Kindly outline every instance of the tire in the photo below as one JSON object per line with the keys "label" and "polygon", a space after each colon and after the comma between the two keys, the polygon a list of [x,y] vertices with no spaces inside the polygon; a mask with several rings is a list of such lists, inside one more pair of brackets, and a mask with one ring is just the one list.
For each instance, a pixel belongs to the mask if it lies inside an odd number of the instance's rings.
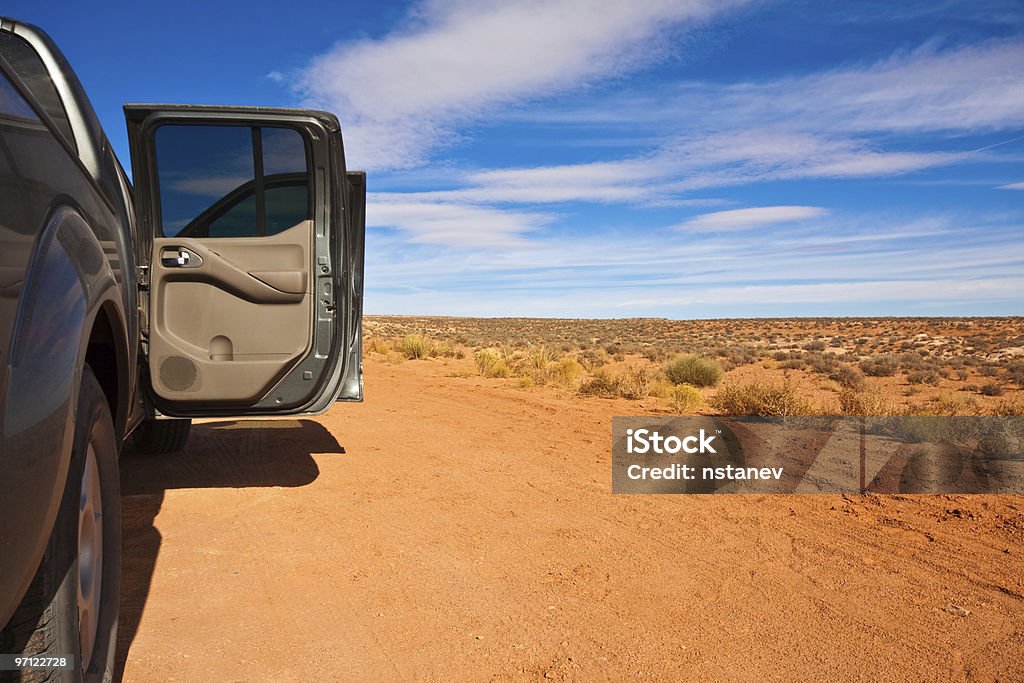
{"label": "tire", "polygon": [[169,419],[159,420],[147,419],[137,428],[132,437],[132,442],[135,449],[145,454],[156,455],[166,454],[180,450],[185,447],[190,431],[191,419]]}
{"label": "tire", "polygon": [[121,533],[120,500],[117,442],[107,401],[91,370],[85,366],[77,409],[74,440],[67,481],[55,524],[41,564],[22,603],[0,636],[0,651],[47,657],[74,655],[74,667],[62,669],[34,669],[1,673],[12,676],[2,680],[79,682],[84,681],[112,681],[114,677],[119,606]]}

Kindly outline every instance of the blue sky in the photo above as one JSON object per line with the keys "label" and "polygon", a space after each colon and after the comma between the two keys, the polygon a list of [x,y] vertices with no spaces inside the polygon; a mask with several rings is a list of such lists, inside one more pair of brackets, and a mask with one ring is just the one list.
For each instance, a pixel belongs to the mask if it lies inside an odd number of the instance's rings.
{"label": "blue sky", "polygon": [[312,106],[334,110],[343,122],[350,166],[368,170],[367,313],[579,317],[716,317],[887,315],[1023,315],[1024,289],[1024,6],[1018,1],[853,2],[680,0],[503,2],[315,3],[295,2],[77,4],[8,3],[3,12],[42,26],[59,42],[80,75],[122,160],[128,161],[121,104],[129,101]]}

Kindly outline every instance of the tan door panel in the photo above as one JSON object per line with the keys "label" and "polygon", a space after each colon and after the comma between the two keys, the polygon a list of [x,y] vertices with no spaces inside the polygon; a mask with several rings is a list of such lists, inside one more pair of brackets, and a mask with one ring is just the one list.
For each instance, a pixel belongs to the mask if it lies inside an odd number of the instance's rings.
{"label": "tan door panel", "polygon": [[279,270],[271,271],[251,270],[248,274],[279,291],[284,293],[299,294],[306,292],[308,279],[305,271],[292,270],[284,271]]}
{"label": "tan door panel", "polygon": [[[150,329],[150,365],[153,388],[159,396],[168,400],[252,404],[261,399],[308,351],[311,337],[313,302],[310,273],[313,221],[306,221],[274,236],[255,238],[161,238],[154,240],[151,285],[152,297],[159,302]],[[172,257],[185,254],[176,264]]]}

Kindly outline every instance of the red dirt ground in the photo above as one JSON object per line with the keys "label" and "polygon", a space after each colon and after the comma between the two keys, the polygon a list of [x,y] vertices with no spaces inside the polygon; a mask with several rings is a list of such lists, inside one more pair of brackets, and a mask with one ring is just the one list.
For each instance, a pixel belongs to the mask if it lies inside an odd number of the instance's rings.
{"label": "red dirt ground", "polygon": [[341,405],[316,420],[197,424],[186,452],[158,459],[127,455],[123,462],[125,557],[120,650],[126,681],[491,680],[1024,680],[1024,496],[613,496],[610,492],[610,416],[643,413],[637,402],[569,397],[549,388],[516,389],[497,380],[448,376],[450,369],[436,360],[389,365],[371,358],[366,361],[367,401],[360,405]]}

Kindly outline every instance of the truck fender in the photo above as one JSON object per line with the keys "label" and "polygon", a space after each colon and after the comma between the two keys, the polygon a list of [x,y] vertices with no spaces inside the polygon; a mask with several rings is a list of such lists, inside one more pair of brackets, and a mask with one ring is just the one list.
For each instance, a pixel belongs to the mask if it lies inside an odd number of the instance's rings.
{"label": "truck fender", "polygon": [[[0,462],[0,479],[9,495],[5,494],[0,517],[0,577],[23,577],[18,596],[23,594],[39,565],[60,505],[69,466],[81,377],[92,327],[101,310],[107,317],[120,356],[126,356],[124,313],[118,286],[99,240],[79,211],[66,203],[55,206],[37,239],[27,269],[9,346],[6,397],[3,407],[3,447]],[[17,605],[0,605],[0,624],[4,624]],[[119,377],[127,377],[125,358],[117,358]],[[118,404],[128,401],[128,387],[120,387]]]}

